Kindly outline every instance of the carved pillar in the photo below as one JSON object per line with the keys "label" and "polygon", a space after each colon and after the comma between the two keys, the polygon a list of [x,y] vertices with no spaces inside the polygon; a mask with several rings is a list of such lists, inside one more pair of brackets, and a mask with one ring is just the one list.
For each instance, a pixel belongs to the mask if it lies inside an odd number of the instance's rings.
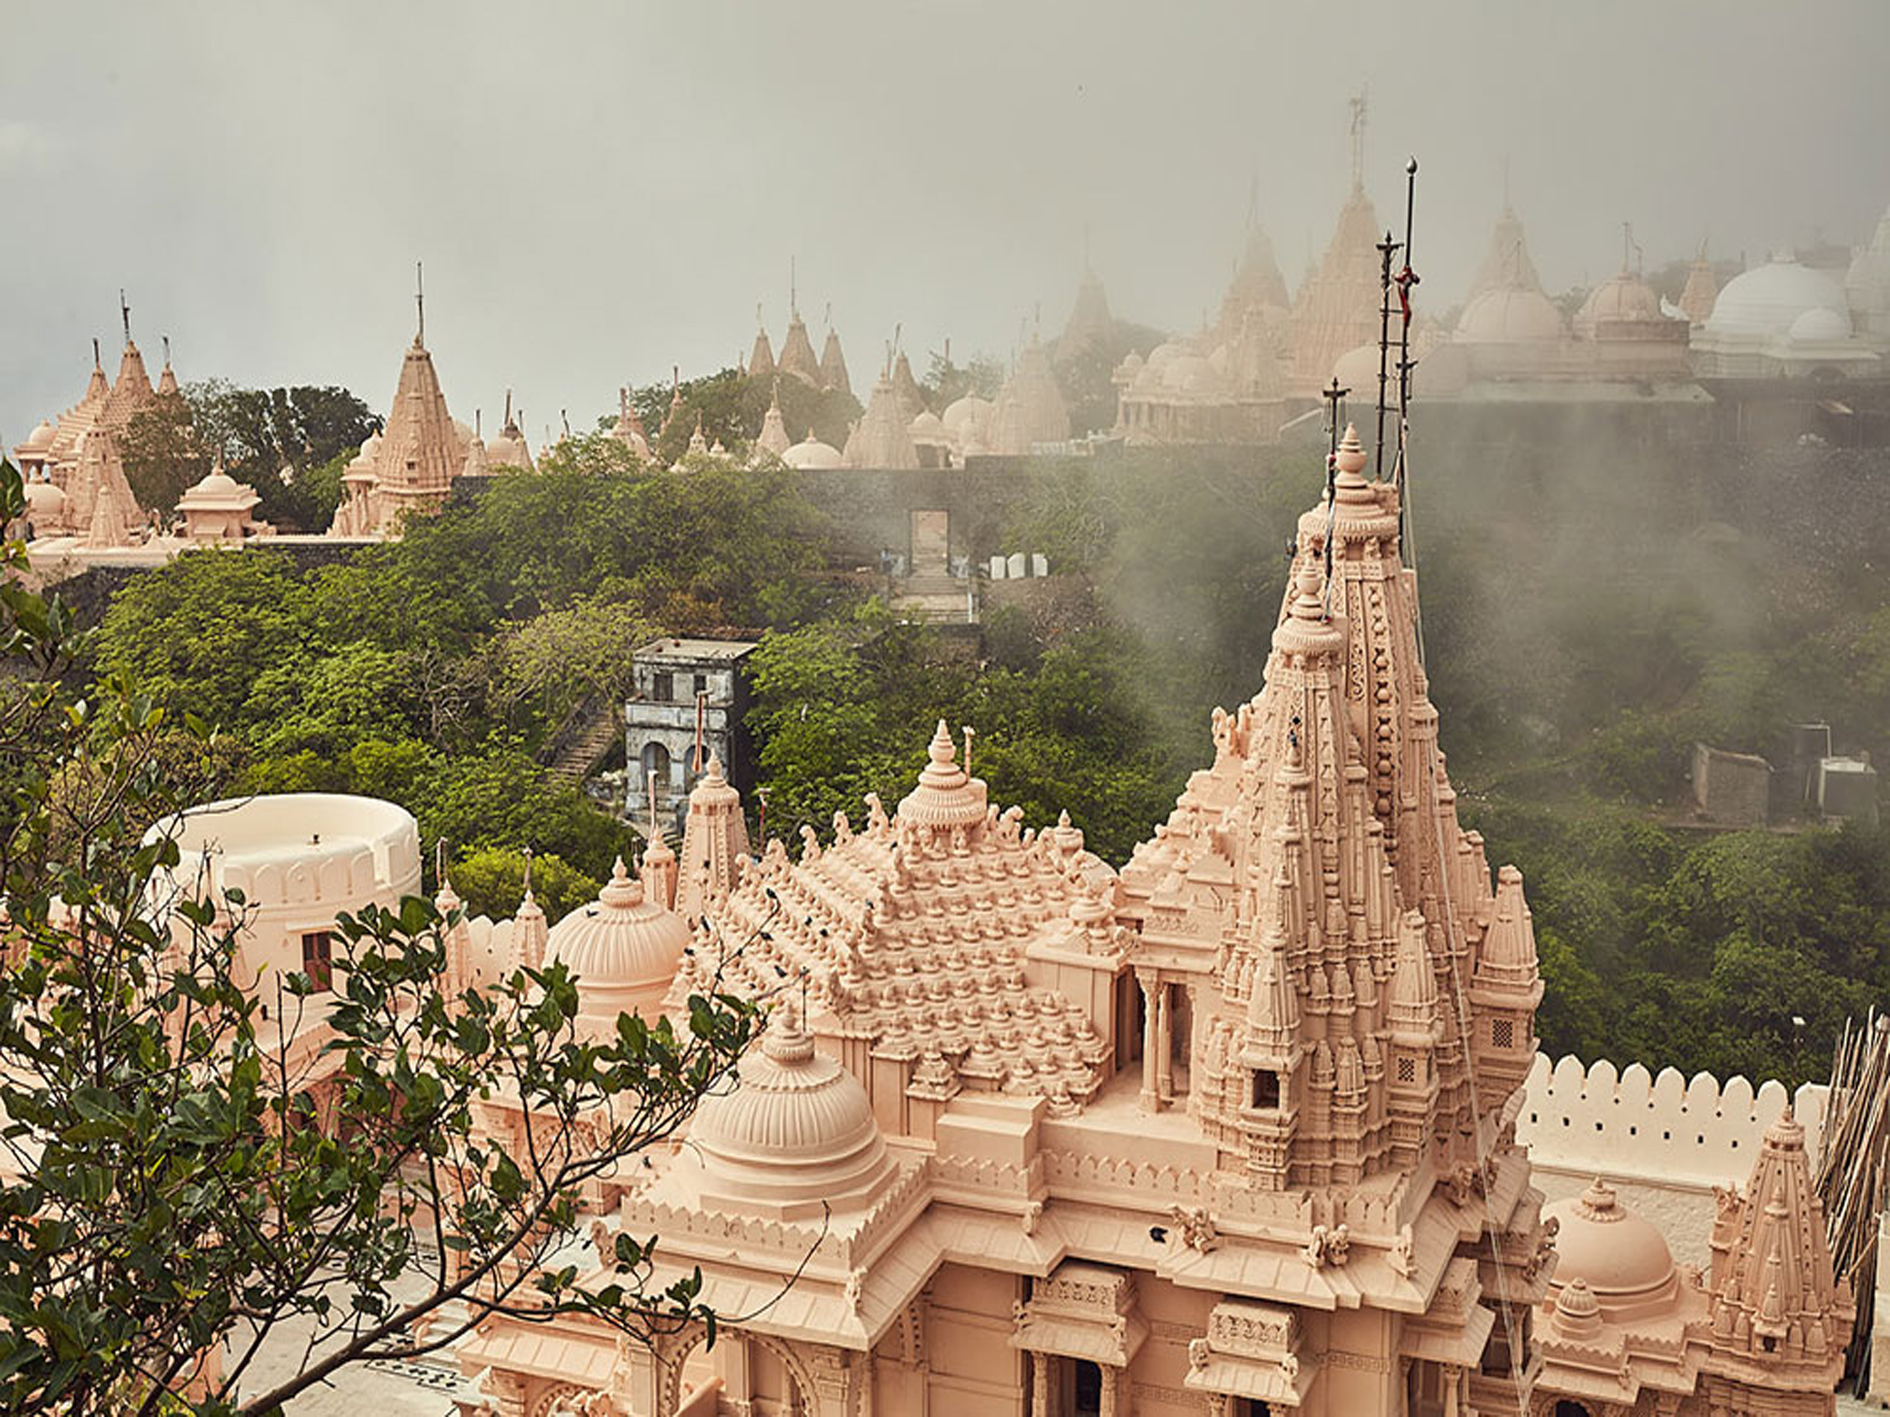
{"label": "carved pillar", "polygon": [[1049,1396],[1049,1360],[1046,1354],[1034,1351],[1031,1355],[1032,1367],[1032,1397],[1030,1417],[1050,1417]]}
{"label": "carved pillar", "polygon": [[1117,1402],[1119,1383],[1124,1370],[1104,1364],[1099,1366],[1102,1380],[1100,1390],[1100,1417],[1117,1417]]}
{"label": "carved pillar", "polygon": [[1463,1369],[1454,1365],[1445,1365],[1442,1370],[1444,1398],[1444,1406],[1443,1417],[1459,1417],[1460,1409],[1460,1394],[1463,1381]]}
{"label": "carved pillar", "polygon": [[1228,1395],[1209,1391],[1205,1396],[1208,1417],[1227,1417]]}
{"label": "carved pillar", "polygon": [[1172,1014],[1171,997],[1174,987],[1163,982],[1157,989],[1158,1015],[1157,1037],[1159,1050],[1157,1061],[1157,1087],[1159,1104],[1166,1107],[1173,1099],[1172,1076]]}
{"label": "carved pillar", "polygon": [[1143,1045],[1142,1051],[1143,1077],[1140,1100],[1144,1110],[1153,1112],[1159,1108],[1158,1060],[1159,1048],[1159,1002],[1162,990],[1159,985],[1152,985],[1149,980],[1138,975],[1138,982],[1144,994]]}

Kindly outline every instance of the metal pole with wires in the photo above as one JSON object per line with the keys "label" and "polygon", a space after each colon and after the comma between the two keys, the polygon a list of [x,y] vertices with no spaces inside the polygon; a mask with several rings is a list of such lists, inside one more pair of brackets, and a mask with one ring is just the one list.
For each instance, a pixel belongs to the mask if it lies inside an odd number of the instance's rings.
{"label": "metal pole with wires", "polygon": [[1379,351],[1374,478],[1382,482],[1389,373],[1388,367],[1390,339],[1391,295],[1393,281],[1392,258],[1401,247],[1388,228],[1377,248],[1381,256],[1381,325]]}

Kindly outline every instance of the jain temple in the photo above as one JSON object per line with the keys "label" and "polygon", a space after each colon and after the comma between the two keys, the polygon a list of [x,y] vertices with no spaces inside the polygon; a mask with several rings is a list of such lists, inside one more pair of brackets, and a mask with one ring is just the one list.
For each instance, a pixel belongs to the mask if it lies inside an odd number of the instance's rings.
{"label": "jain temple", "polygon": [[[740,795],[713,758],[692,788],[679,850],[655,827],[637,872],[620,861],[599,899],[552,924],[528,892],[513,919],[466,919],[442,882],[454,987],[559,958],[581,975],[579,1028],[611,1030],[620,1012],[675,1013],[709,981],[766,1003],[769,1020],[729,1086],[718,1089],[649,1165],[592,1185],[590,1238],[571,1260],[602,1285],[615,1232],[657,1236],[656,1285],[700,1268],[719,1334],[690,1328],[644,1347],[587,1318],[486,1317],[448,1352],[441,1390],[465,1417],[906,1417],[1473,1417],[1774,1417],[1831,1412],[1859,1299],[1835,1272],[1812,1175],[1824,1093],[1549,1062],[1537,1055],[1533,1015],[1544,994],[1524,881],[1460,826],[1417,639],[1417,574],[1403,563],[1398,488],[1367,477],[1368,453],[1347,429],[1326,492],[1301,520],[1263,684],[1233,712],[1216,711],[1188,787],[1119,873],[1091,854],[1070,822],[1034,823],[990,800],[943,722],[907,795],[834,817],[830,840],[750,843]],[[390,804],[333,796],[262,797],[185,818],[185,857],[214,834],[216,878],[262,907],[245,943],[247,969],[321,968],[333,914],[419,890],[421,855],[413,818]],[[534,1119],[501,1089],[484,1108],[486,1135],[518,1146]],[[416,438],[445,438],[415,356]]]}

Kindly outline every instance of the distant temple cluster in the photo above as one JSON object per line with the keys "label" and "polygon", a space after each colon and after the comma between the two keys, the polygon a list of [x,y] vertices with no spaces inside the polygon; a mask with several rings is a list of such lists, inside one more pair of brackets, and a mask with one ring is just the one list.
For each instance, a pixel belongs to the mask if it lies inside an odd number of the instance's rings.
{"label": "distant temple cluster", "polygon": [[[549,925],[529,890],[514,918],[458,920],[445,941],[451,989],[561,959],[580,975],[578,1029],[606,1033],[622,1013],[686,1015],[688,997],[713,986],[767,1005],[766,1033],[673,1143],[590,1187],[594,1225],[579,1271],[603,1285],[615,1232],[656,1236],[654,1287],[699,1270],[719,1336],[693,1326],[642,1347],[590,1318],[491,1315],[453,1350],[464,1417],[887,1413],[1415,1417],[1708,1417],[1831,1413],[1858,1300],[1834,1268],[1811,1172],[1817,1096],[1716,1088],[1546,1068],[1533,1027],[1544,989],[1521,874],[1488,869],[1479,835],[1460,826],[1416,639],[1417,577],[1402,562],[1397,488],[1366,477],[1367,452],[1349,429],[1335,456],[1332,495],[1302,517],[1263,686],[1234,712],[1212,715],[1213,756],[1119,873],[1090,853],[1069,818],[1036,828],[994,803],[942,721],[909,794],[786,843],[751,844],[741,798],[713,753],[690,789],[679,850],[666,844],[651,797],[648,848],[636,873],[619,861],[599,898]],[[326,971],[326,916],[417,889],[420,857],[411,817],[384,803],[286,796],[185,816],[185,852],[256,903],[252,966]],[[513,1147],[538,1120],[501,1085],[481,1112],[485,1136]],[[442,878],[437,905],[451,917],[460,901]]]}

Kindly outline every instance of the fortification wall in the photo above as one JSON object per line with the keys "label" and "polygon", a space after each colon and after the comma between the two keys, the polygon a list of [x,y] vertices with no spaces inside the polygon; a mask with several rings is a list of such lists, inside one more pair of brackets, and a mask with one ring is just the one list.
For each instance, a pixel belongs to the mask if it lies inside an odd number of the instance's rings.
{"label": "fortification wall", "polygon": [[1605,1059],[1588,1066],[1570,1055],[1555,1063],[1538,1053],[1527,1081],[1516,1134],[1530,1149],[1534,1183],[1550,1202],[1577,1194],[1598,1175],[1616,1187],[1622,1203],[1659,1227],[1680,1263],[1705,1264],[1713,1211],[1712,1188],[1746,1182],[1764,1130],[1790,1099],[1816,1165],[1828,1088],[1806,1083],[1790,1095],[1783,1083],[1771,1079],[1756,1087],[1741,1075],[1722,1082],[1703,1072],[1689,1080],[1671,1067],[1654,1076],[1640,1063],[1621,1070]]}

